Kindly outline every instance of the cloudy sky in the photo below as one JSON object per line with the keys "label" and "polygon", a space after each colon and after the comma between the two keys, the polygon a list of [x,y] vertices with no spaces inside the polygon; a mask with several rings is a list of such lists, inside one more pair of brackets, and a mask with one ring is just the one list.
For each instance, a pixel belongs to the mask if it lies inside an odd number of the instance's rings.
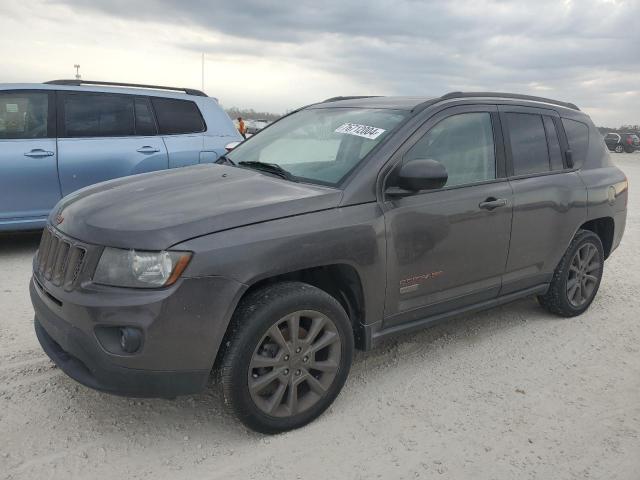
{"label": "cloudy sky", "polygon": [[56,78],[72,78],[74,63],[80,63],[82,78],[201,87],[201,52],[206,54],[204,88],[209,95],[219,97],[223,105],[279,112],[336,95],[364,94],[437,96],[452,90],[493,90],[535,94],[575,102],[601,125],[617,126],[623,123],[640,123],[640,0],[483,0],[463,1],[373,0],[272,1],[152,0],[1,0],[0,5],[0,59],[0,82],[36,82]]}

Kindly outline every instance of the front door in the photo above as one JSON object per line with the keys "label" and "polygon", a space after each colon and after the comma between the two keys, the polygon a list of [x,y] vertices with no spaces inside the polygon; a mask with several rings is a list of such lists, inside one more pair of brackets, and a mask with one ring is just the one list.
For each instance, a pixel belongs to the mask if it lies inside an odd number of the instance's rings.
{"label": "front door", "polygon": [[[433,159],[443,164],[448,171],[448,181],[442,189],[427,191],[401,198],[386,197],[384,202],[387,233],[387,289],[385,326],[420,320],[429,316],[494,298],[498,295],[508,253],[512,213],[512,190],[504,175],[504,155],[496,107],[488,105],[449,108],[432,117],[414,137],[414,142],[401,156],[400,164],[419,159]],[[393,184],[393,173],[387,178],[387,185]]]}
{"label": "front door", "polygon": [[53,92],[27,90],[0,91],[0,229],[3,224],[16,225],[22,223],[27,224],[44,220],[51,209],[61,197],[58,179],[55,125],[55,96]]}
{"label": "front door", "polygon": [[151,108],[146,98],[127,95],[100,93],[59,92],[59,122],[60,130],[58,145],[60,182],[63,196],[83,187],[111,179],[135,174],[167,169],[168,165],[167,151],[161,137],[156,135],[156,127]]}

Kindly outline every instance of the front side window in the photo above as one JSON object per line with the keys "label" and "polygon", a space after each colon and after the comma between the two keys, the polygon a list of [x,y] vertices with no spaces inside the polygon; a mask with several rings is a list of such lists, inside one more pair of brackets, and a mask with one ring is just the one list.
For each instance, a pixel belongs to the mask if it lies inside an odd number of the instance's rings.
{"label": "front side window", "polygon": [[191,101],[165,98],[152,98],[153,106],[157,117],[160,134],[183,134],[203,132],[205,129],[205,125],[199,110],[195,103]]}
{"label": "front side window", "polygon": [[536,114],[508,113],[506,115],[511,146],[514,175],[522,175],[546,172],[550,171],[550,163],[545,130],[543,124],[542,116]]}
{"label": "front side window", "polygon": [[448,179],[445,187],[473,183],[495,179],[496,171],[495,148],[490,114],[486,112],[474,112],[454,115],[441,121],[425,134],[407,153],[404,158],[404,163],[419,159],[429,159],[438,161],[447,169]]}
{"label": "front side window", "polygon": [[106,137],[129,136],[134,135],[134,110],[133,97],[123,95],[103,94],[69,94],[64,96],[64,127],[66,137],[74,138],[83,137]]}
{"label": "front side window", "polygon": [[19,93],[4,93],[0,94],[0,139],[31,139],[46,138],[48,135],[48,95],[45,93],[17,92]]}
{"label": "front side window", "polygon": [[251,163],[276,164],[300,180],[329,185],[337,185],[361,162],[368,153],[394,130],[406,116],[408,112],[386,109],[350,108],[319,108],[303,110],[284,118],[242,144],[226,156],[237,165],[258,168],[260,164]]}

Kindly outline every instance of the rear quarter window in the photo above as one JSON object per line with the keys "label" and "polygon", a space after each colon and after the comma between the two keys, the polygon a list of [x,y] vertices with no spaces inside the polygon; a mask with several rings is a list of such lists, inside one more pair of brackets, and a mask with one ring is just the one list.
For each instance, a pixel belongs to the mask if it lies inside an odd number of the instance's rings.
{"label": "rear quarter window", "polygon": [[159,98],[153,98],[152,102],[156,115],[160,134],[178,134],[197,133],[205,131],[206,127],[201,114],[196,104],[192,101],[175,99]]}
{"label": "rear quarter window", "polygon": [[562,118],[562,121],[570,148],[572,151],[572,155],[575,167],[579,167],[583,165],[587,155],[589,136],[589,129],[587,125],[581,122],[564,118]]}

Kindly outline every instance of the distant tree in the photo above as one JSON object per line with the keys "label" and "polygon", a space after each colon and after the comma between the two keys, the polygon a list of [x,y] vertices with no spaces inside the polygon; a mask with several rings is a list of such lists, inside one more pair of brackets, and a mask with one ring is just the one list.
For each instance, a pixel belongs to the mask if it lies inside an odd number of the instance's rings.
{"label": "distant tree", "polygon": [[274,121],[278,119],[282,116],[281,114],[266,112],[258,112],[253,109],[243,109],[236,107],[229,108],[225,108],[226,113],[234,120],[238,117],[251,120],[261,120]]}
{"label": "distant tree", "polygon": [[640,135],[640,125],[622,125],[618,128],[608,127],[597,127],[600,132],[603,136],[610,132],[619,133],[634,133]]}

